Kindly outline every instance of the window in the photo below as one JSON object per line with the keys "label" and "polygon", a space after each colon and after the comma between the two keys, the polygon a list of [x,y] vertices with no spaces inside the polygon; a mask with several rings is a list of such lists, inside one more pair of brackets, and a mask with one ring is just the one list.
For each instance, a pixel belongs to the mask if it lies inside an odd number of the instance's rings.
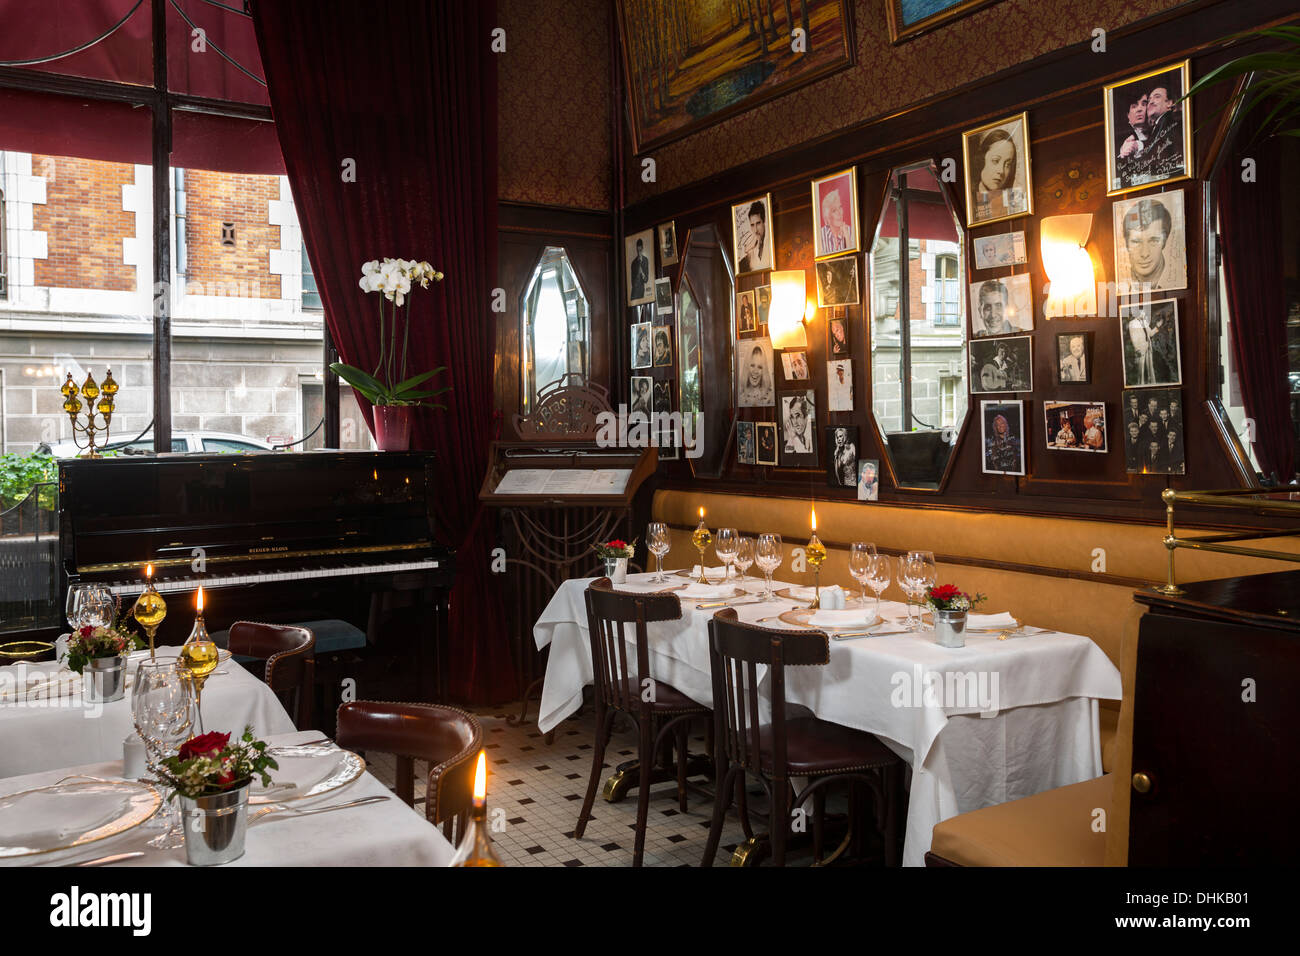
{"label": "window", "polygon": [[302,310],[322,310],[323,306],[308,254],[304,244],[301,253],[302,284],[301,301]]}
{"label": "window", "polygon": [[936,255],[934,259],[933,300],[935,326],[961,326],[960,282],[958,268],[958,260],[955,254],[944,253]]}
{"label": "window", "polygon": [[7,286],[7,256],[6,237],[7,233],[5,199],[3,190],[0,190],[0,299],[7,298],[8,293]]}

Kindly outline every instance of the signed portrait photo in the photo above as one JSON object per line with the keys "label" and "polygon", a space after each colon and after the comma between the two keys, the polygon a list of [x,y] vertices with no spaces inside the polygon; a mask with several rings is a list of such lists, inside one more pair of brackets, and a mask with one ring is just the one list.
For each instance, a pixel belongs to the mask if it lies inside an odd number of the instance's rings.
{"label": "signed portrait photo", "polygon": [[1188,285],[1184,207],[1184,191],[1176,190],[1140,198],[1115,201],[1112,208],[1114,229],[1115,271],[1118,294],[1125,295],[1187,289]]}
{"label": "signed portrait photo", "polygon": [[967,192],[967,225],[972,226],[993,222],[1033,213],[1026,112],[1017,116],[986,125],[964,133],[963,138]]}
{"label": "signed portrait photo", "polygon": [[1191,100],[1180,100],[1189,86],[1189,62],[1183,61],[1105,87],[1104,96],[1108,195],[1189,178],[1193,172]]}
{"label": "signed portrait photo", "polygon": [[735,257],[737,275],[769,270],[774,267],[774,251],[775,239],[772,228],[770,195],[766,195],[733,205],[731,209],[733,229],[733,249]]}
{"label": "signed portrait photo", "polygon": [[1004,402],[980,401],[982,461],[982,472],[989,474],[1014,475],[1025,476],[1024,403],[1020,401]]}
{"label": "signed portrait photo", "polygon": [[736,345],[736,378],[738,385],[738,408],[773,406],[775,398],[773,352],[770,339],[766,336],[743,340]]}

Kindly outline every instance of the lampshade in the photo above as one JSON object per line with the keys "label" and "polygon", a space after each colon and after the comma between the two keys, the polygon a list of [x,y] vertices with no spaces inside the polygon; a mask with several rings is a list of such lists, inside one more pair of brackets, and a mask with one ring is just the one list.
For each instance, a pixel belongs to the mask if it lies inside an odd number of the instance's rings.
{"label": "lampshade", "polygon": [[804,270],[771,271],[771,298],[768,318],[769,332],[774,350],[807,347],[807,339],[802,321],[805,313],[806,293],[805,281],[806,277]]}
{"label": "lampshade", "polygon": [[1096,281],[1092,260],[1085,247],[1092,227],[1093,214],[1076,214],[1042,218],[1040,222],[1040,246],[1043,264],[1050,281],[1048,298],[1043,311],[1047,318],[1097,315]]}

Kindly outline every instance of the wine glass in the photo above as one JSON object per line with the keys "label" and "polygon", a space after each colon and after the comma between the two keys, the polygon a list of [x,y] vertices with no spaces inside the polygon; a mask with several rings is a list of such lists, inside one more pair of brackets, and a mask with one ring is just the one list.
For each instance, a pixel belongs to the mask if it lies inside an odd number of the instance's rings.
{"label": "wine glass", "polygon": [[724,584],[729,580],[730,570],[731,565],[735,558],[739,539],[739,532],[734,528],[719,528],[714,539],[714,547],[715,553],[724,566]]}
{"label": "wine glass", "polygon": [[65,604],[65,614],[71,628],[74,633],[84,626],[82,603],[88,585],[73,585],[68,588]]}
{"label": "wine glass", "polygon": [[867,584],[875,594],[876,602],[874,614],[879,617],[881,595],[891,582],[891,559],[886,555],[872,554],[868,560],[867,570],[865,579]]}
{"label": "wine glass", "polygon": [[765,574],[765,584],[762,598],[769,601],[774,600],[774,596],[772,592],[772,574],[781,564],[783,560],[783,546],[781,536],[776,533],[764,533],[759,536],[756,548],[756,563]]}
{"label": "wine glass", "polygon": [[667,525],[661,522],[652,522],[648,525],[646,542],[648,550],[655,555],[657,567],[654,583],[662,583],[666,581],[662,567],[663,556],[667,554],[670,549],[670,540]]}
{"label": "wine glass", "polygon": [[82,616],[82,626],[101,627],[106,628],[112,625],[115,615],[115,600],[109,588],[102,585],[88,585],[83,588],[79,604]]}
{"label": "wine glass", "polygon": [[924,564],[918,551],[909,551],[901,561],[899,582],[907,597],[907,623],[909,630],[920,630],[920,616],[919,612],[914,615],[913,606],[918,600],[924,586],[925,574]]}
{"label": "wine glass", "polygon": [[872,543],[858,541],[851,544],[849,558],[850,575],[860,584],[859,606],[865,606],[865,583],[869,568],[870,558],[876,555],[876,546]]}
{"label": "wine glass", "polygon": [[[132,702],[133,721],[136,731],[145,743],[150,768],[157,773],[161,762],[192,736],[196,725],[196,709],[191,684],[178,669],[175,660],[169,659],[142,660],[136,670]],[[149,846],[164,849],[178,848],[183,842],[179,813],[173,801],[166,801],[164,832],[150,841]]]}
{"label": "wine glass", "polygon": [[933,553],[928,551],[915,551],[918,573],[918,624],[920,630],[933,630],[933,624],[927,624],[923,618],[925,598],[929,590],[937,584],[937,567]]}
{"label": "wine glass", "polygon": [[743,584],[746,580],[749,567],[753,565],[755,560],[755,543],[752,537],[741,537],[737,544],[735,562],[740,571],[739,582]]}

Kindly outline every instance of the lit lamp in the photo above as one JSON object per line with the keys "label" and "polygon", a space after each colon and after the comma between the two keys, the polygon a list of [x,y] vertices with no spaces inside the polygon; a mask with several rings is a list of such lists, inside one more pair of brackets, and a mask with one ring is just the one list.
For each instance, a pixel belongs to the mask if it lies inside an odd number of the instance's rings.
{"label": "lit lamp", "polygon": [[771,298],[769,309],[768,326],[773,348],[779,350],[807,347],[807,339],[803,323],[806,307],[806,276],[804,270],[787,270],[770,272]]}
{"label": "lit lamp", "polygon": [[454,867],[500,867],[502,863],[493,850],[487,826],[486,795],[486,766],[485,751],[479,750],[474,779],[471,814],[469,826],[450,865]]}
{"label": "lit lamp", "polygon": [[1044,308],[1045,318],[1062,317],[1092,316],[1097,314],[1096,282],[1092,261],[1085,247],[1092,227],[1092,213],[1044,217],[1040,222],[1040,247],[1044,268],[1050,280],[1049,295]]}
{"label": "lit lamp", "polygon": [[817,537],[816,530],[817,526],[815,508],[811,512],[811,536],[806,548],[806,561],[813,567],[815,575],[815,597],[809,606],[810,610],[820,609],[820,594],[819,579],[820,567],[826,558],[827,552],[824,546]]}
{"label": "lit lamp", "polygon": [[146,569],[146,588],[136,601],[132,614],[145,630],[149,640],[150,660],[155,659],[155,633],[167,614],[167,605],[153,584],[153,569],[150,563]]}
{"label": "lit lamp", "polygon": [[181,648],[177,666],[192,683],[195,691],[198,732],[203,733],[201,710],[201,694],[206,679],[216,668],[219,662],[219,650],[207,632],[203,614],[204,608],[204,594],[201,585],[197,591],[196,618],[190,635]]}
{"label": "lit lamp", "polygon": [[704,509],[702,506],[699,510],[699,524],[692,534],[692,542],[694,546],[700,553],[700,577],[698,583],[708,585],[708,581],[705,574],[705,552],[712,541],[712,536],[704,520]]}

